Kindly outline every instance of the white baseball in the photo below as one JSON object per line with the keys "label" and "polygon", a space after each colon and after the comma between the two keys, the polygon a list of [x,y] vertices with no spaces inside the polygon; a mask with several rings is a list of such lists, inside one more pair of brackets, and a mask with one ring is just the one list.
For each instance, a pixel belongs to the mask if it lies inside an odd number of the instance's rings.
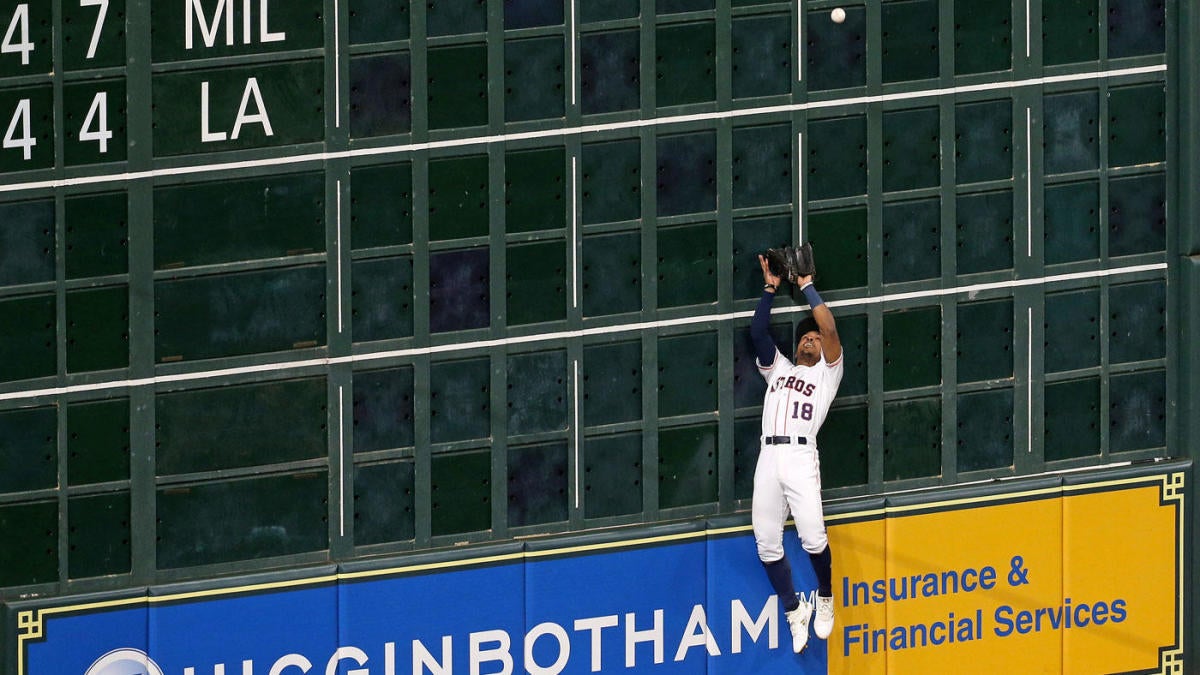
{"label": "white baseball", "polygon": [[840,24],[844,22],[846,18],[846,11],[842,8],[838,7],[838,8],[833,9],[830,16],[833,22]]}

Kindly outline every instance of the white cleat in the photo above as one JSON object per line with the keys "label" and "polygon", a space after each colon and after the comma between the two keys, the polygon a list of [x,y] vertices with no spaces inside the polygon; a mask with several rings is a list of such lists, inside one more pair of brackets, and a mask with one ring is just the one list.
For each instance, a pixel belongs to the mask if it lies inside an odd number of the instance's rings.
{"label": "white cleat", "polygon": [[813,626],[816,636],[821,639],[827,639],[830,635],[834,626],[834,600],[832,596],[828,597],[817,595],[816,602],[815,618],[813,621]]}
{"label": "white cleat", "polygon": [[814,610],[813,605],[808,602],[804,596],[799,596],[799,607],[791,611],[785,612],[785,616],[791,630],[793,645],[793,652],[799,654],[806,648],[809,636],[809,624]]}

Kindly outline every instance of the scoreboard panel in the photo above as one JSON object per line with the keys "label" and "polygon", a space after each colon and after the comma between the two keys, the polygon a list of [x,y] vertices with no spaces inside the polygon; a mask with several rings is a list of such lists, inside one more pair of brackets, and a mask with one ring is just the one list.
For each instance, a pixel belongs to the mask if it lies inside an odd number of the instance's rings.
{"label": "scoreboard panel", "polygon": [[[747,334],[761,280],[754,253],[782,243],[810,241],[846,347],[846,378],[820,438],[826,497],[843,498],[1181,454],[1170,398],[1187,376],[1177,366],[1174,187],[1178,3],[1152,0],[1009,3],[926,0],[847,3],[845,23],[832,23],[830,0],[394,1],[372,0],[0,0],[0,431],[0,538],[28,542],[32,554],[0,552],[0,586],[55,591],[115,588],[259,568],[748,510],[763,390]],[[803,304],[781,298],[771,330],[788,345]]]}

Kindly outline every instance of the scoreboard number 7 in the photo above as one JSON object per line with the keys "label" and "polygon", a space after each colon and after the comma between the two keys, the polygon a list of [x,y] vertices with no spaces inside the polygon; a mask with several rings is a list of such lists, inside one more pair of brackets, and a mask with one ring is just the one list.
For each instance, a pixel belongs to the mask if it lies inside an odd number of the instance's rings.
{"label": "scoreboard number 7", "polygon": [[80,7],[87,7],[98,6],[99,10],[86,55],[86,59],[94,59],[97,48],[109,5],[109,0],[79,0]]}

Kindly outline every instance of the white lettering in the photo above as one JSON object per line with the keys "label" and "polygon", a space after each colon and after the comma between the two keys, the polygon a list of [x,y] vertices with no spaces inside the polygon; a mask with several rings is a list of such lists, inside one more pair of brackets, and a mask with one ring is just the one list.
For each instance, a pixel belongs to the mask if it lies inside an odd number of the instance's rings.
{"label": "white lettering", "polygon": [[[201,0],[187,0],[187,19],[185,25],[185,49],[192,49],[194,44],[193,35],[193,18],[199,23],[205,47],[210,48],[214,46],[222,21],[225,23],[225,45],[230,46],[234,45],[233,25],[233,3],[229,0],[219,0],[213,15],[211,24],[206,21],[201,4]],[[224,12],[224,16],[222,20],[222,12]]]}
{"label": "white lettering", "polygon": [[574,622],[574,629],[578,631],[587,630],[591,632],[591,672],[601,672],[602,666],[601,629],[618,626],[619,620],[618,615],[606,615],[608,616],[595,617],[584,619],[579,619]]}
{"label": "white lettering", "polygon": [[[7,53],[21,53],[22,65],[29,65],[30,54],[35,48],[29,37],[29,6],[26,2],[17,6],[0,46],[0,54]],[[19,42],[13,42],[13,38],[18,35],[19,30]]]}
{"label": "white lettering", "polygon": [[[536,626],[526,635],[524,646],[525,666],[530,675],[557,675],[563,671],[569,659],[570,653],[570,640],[565,630],[560,625],[550,622],[545,622]],[[557,640],[559,656],[549,667],[539,665],[533,656],[533,648],[536,640],[543,635],[551,635]]]}
{"label": "white lettering", "polygon": [[674,660],[681,661],[685,659],[689,649],[696,646],[705,646],[709,655],[714,656],[720,656],[721,652],[707,624],[705,611],[703,605],[697,603],[693,608],[676,653]]}
{"label": "white lettering", "polygon": [[[113,133],[107,126],[107,92],[100,90],[95,96],[83,123],[78,137],[81,142],[97,141],[99,145],[99,152],[104,155],[107,151],[108,141],[113,137]],[[94,123],[97,128],[92,128]]]}
{"label": "white lettering", "polygon": [[[242,663],[242,669],[243,675],[253,675],[253,660],[244,660]],[[214,664],[213,671],[214,675],[225,675],[225,663]],[[184,670],[185,675],[195,675],[194,667],[186,667]]]}
{"label": "white lettering", "polygon": [[395,642],[387,642],[385,645],[385,654],[384,658],[385,662],[385,675],[395,675]]}
{"label": "white lettering", "polygon": [[[352,660],[359,666],[365,665],[368,659],[365,653],[360,649],[356,647],[339,647],[330,658],[325,669],[325,675],[333,675],[337,672],[339,663],[344,660]],[[346,675],[369,675],[369,671],[363,667],[346,671]]]}
{"label": "white lettering", "polygon": [[[470,675],[480,675],[480,665],[485,662],[492,661],[500,661],[503,665],[502,669],[498,675],[511,675],[513,668],[513,660],[510,652],[511,642],[508,632],[501,630],[490,630],[470,633]],[[480,648],[485,643],[498,643],[497,647],[486,649]]]}
{"label": "white lettering", "polygon": [[302,673],[308,673],[313,664],[304,656],[297,654],[288,654],[278,659],[272,666],[269,675],[280,675],[284,669],[292,667],[300,668]]}
{"label": "white lettering", "polygon": [[286,40],[286,32],[271,32],[268,27],[268,0],[260,0],[260,41],[264,43],[271,42],[279,42]]}
{"label": "white lettering", "polygon": [[[31,134],[31,104],[30,99],[21,99],[18,103],[3,139],[3,148],[21,148],[24,160],[29,161],[32,157],[32,147],[37,144],[37,140]],[[20,125],[21,136],[15,135]]]}
{"label": "white lettering", "polygon": [[94,58],[105,19],[108,10],[109,0],[80,0],[80,7],[99,6],[98,16],[93,31],[86,56],[87,60]]}
{"label": "white lettering", "polygon": [[[256,78],[251,76],[248,80],[244,90],[235,122],[231,135],[231,139],[235,140],[239,138],[241,128],[244,124],[257,123],[262,124],[266,136],[272,136],[273,132]],[[253,96],[257,112],[252,115],[247,115],[247,107],[251,96]]]}
{"label": "white lettering", "polygon": [[636,614],[628,612],[625,616],[626,650],[625,662],[628,669],[636,666],[636,644],[640,642],[652,642],[654,649],[654,663],[660,664],[664,661],[663,638],[663,619],[664,611],[657,608],[654,612],[654,624],[652,628],[640,631],[636,630],[635,624],[636,620]]}
{"label": "white lettering", "polygon": [[226,140],[228,135],[224,132],[210,132],[209,94],[209,82],[205,81],[201,83],[201,130],[202,142],[217,142]]}
{"label": "white lettering", "polygon": [[740,599],[734,598],[731,602],[731,627],[732,631],[731,642],[731,653],[742,653],[742,631],[744,628],[752,643],[756,643],[764,628],[769,628],[768,637],[768,647],[775,650],[778,646],[778,607],[776,595],[770,595],[757,619],[752,621],[746,609]]}
{"label": "white lettering", "polygon": [[251,44],[252,40],[251,25],[252,27],[251,14],[251,4],[252,0],[243,0],[243,39],[242,37],[243,44]]}
{"label": "white lettering", "polygon": [[437,661],[419,639],[412,640],[412,672],[416,675],[423,675],[427,666],[430,671],[431,675],[452,675],[453,666],[452,651],[452,637],[448,635],[442,637],[442,649],[443,661]]}

